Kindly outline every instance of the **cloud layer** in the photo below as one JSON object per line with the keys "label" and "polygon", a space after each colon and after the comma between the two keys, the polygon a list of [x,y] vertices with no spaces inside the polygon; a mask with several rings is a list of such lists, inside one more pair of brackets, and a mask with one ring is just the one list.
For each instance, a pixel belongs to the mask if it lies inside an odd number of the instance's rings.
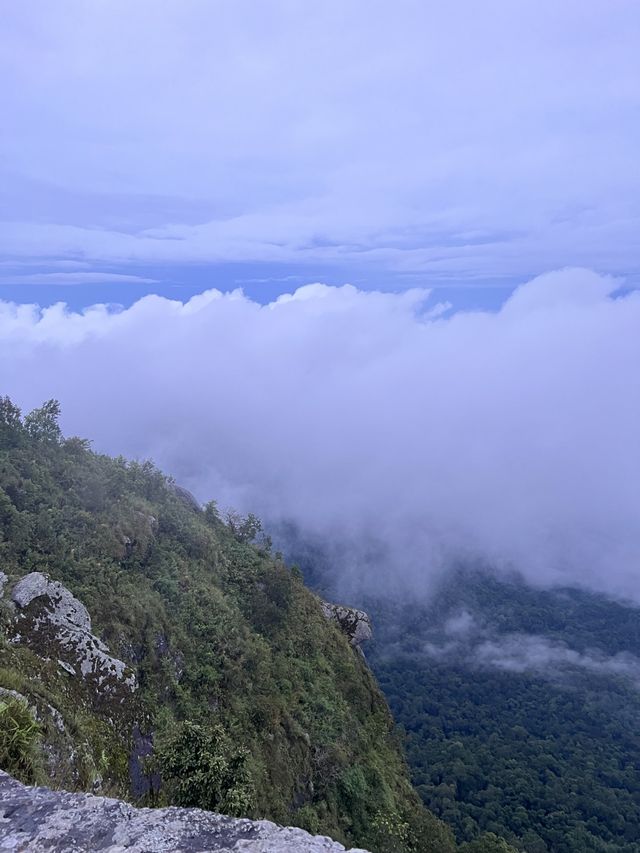
{"label": "cloud layer", "polygon": [[364,264],[427,275],[431,281],[526,276],[569,263],[638,275],[637,238],[640,215],[638,88],[640,7],[635,1],[522,0],[516,4],[495,0],[426,4],[420,0],[301,3],[277,0],[256,4],[247,0],[152,0],[98,2],[30,0],[4,9],[0,48],[4,132],[0,144],[0,178],[3,188],[0,252],[14,259],[82,258],[97,264],[180,263],[240,260]]}
{"label": "cloud layer", "polygon": [[400,645],[396,646],[399,654],[426,656],[435,660],[450,663],[459,663],[479,669],[497,669],[515,673],[532,673],[554,680],[559,680],[571,673],[580,672],[596,676],[616,676],[630,680],[636,688],[640,688],[640,658],[628,651],[609,654],[600,648],[589,648],[580,651],[560,640],[533,633],[511,632],[501,633],[482,620],[478,620],[467,610],[461,610],[445,622],[440,637],[437,629],[432,629],[432,639],[424,642],[420,647],[405,651]]}
{"label": "cloud layer", "polygon": [[244,510],[254,510],[270,521],[291,520],[307,534],[342,547],[340,571],[347,581],[427,592],[435,575],[456,560],[481,560],[497,567],[517,568],[534,584],[576,583],[639,599],[640,509],[640,293],[614,298],[617,282],[584,270],[566,270],[542,276],[517,289],[499,313],[452,313],[430,301],[428,292],[380,293],[310,284],[264,307],[237,293],[206,292],[184,304],[150,296],[119,312],[98,305],[78,315],[59,305],[50,308],[0,303],[0,388],[27,409],[53,396],[62,402],[65,431],[92,438],[100,450],[154,460],[204,500],[213,497]]}

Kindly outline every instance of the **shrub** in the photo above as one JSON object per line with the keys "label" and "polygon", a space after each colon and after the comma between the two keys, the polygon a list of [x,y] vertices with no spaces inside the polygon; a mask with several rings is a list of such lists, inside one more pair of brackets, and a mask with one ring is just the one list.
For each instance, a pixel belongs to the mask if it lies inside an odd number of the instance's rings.
{"label": "shrub", "polygon": [[191,722],[183,722],[172,731],[159,746],[157,753],[158,767],[163,780],[171,792],[172,801],[179,805],[218,811],[231,815],[246,815],[253,803],[253,791],[247,765],[248,751],[233,744],[220,725],[215,724],[207,728]]}
{"label": "shrub", "polygon": [[17,698],[0,699],[0,768],[20,780],[28,784],[39,782],[41,775],[41,765],[39,745],[40,727],[33,717],[26,702]]}

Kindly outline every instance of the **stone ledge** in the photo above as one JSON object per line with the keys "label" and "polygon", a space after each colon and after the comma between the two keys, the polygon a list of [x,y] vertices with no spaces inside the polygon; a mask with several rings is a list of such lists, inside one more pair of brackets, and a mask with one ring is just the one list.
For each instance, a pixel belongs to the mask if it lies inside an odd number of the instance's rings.
{"label": "stone ledge", "polygon": [[[137,808],[118,800],[84,794],[29,787],[18,782],[0,770],[0,849],[33,853],[129,853],[216,853],[220,851],[235,851],[239,853],[342,853],[346,849],[342,845],[324,836],[313,836],[298,828],[280,827],[272,822],[230,818],[198,809],[166,808],[161,809]],[[351,853],[367,853],[354,849]]]}

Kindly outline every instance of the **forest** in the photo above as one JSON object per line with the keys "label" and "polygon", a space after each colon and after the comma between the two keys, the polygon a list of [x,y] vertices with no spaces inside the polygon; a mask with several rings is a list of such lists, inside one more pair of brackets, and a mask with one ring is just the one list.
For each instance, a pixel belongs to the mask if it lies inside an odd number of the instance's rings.
{"label": "forest", "polygon": [[530,853],[638,853],[640,849],[640,737],[637,724],[640,713],[640,682],[636,656],[640,653],[640,615],[636,607],[575,589],[549,591],[532,589],[514,578],[500,580],[485,571],[462,571],[438,591],[435,604],[408,610],[378,605],[376,645],[368,655],[393,712],[404,733],[414,783],[427,806],[454,827],[458,840],[472,839],[487,830],[504,836],[515,846]]}

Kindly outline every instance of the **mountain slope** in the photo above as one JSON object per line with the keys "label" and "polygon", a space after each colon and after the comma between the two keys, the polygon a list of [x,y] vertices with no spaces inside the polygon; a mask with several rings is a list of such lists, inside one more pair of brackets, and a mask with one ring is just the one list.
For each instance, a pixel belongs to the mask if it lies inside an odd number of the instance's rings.
{"label": "mountain slope", "polygon": [[[270,549],[268,540],[250,544],[259,527],[252,517],[222,522],[213,502],[203,510],[152,466],[94,454],[83,440],[62,438],[57,424],[58,408],[53,402],[23,418],[8,399],[0,400],[0,564],[6,592],[0,604],[3,634],[0,644],[0,707],[5,734],[0,753],[5,767],[28,781],[43,781],[159,803],[168,801],[290,823],[377,851],[453,851],[452,834],[424,808],[409,784],[388,709],[366,664],[334,623],[326,619],[319,601]],[[48,616],[33,609],[48,601],[49,613],[62,593],[52,582],[63,584],[86,643],[132,674],[131,689],[102,689],[61,656],[69,625],[65,620],[53,655],[36,641]],[[29,574],[51,593],[16,604],[16,583]],[[24,743],[18,762],[7,740],[8,723]],[[91,616],[83,623],[82,604]]]}

